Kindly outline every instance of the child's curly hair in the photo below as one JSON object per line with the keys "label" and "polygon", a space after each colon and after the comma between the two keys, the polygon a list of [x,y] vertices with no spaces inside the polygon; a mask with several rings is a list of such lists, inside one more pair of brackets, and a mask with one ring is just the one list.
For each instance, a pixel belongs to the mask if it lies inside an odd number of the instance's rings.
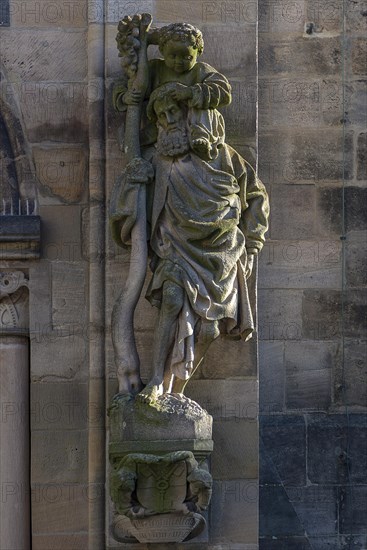
{"label": "child's curly hair", "polygon": [[162,27],[159,31],[159,49],[163,55],[163,49],[167,42],[172,40],[177,41],[189,42],[192,46],[198,50],[198,55],[202,54],[204,47],[204,43],[202,34],[200,30],[192,25],[187,23],[173,23],[169,25]]}

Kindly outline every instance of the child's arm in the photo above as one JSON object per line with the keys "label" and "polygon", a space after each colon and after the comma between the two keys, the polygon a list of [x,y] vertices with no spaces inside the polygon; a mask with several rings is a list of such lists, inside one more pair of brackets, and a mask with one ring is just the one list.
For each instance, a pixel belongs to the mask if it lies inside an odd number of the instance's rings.
{"label": "child's arm", "polygon": [[198,63],[199,73],[200,77],[197,82],[197,83],[192,86],[191,85],[192,97],[189,101],[189,106],[200,109],[211,109],[231,104],[231,86],[226,77],[207,64],[203,63]]}

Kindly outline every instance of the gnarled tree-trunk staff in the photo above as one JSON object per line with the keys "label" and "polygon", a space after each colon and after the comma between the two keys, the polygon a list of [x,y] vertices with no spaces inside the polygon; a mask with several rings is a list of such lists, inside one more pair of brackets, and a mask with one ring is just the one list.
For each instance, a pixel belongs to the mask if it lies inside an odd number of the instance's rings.
{"label": "gnarled tree-trunk staff", "polygon": [[134,312],[141,293],[146,273],[147,261],[146,214],[146,190],[144,182],[139,182],[137,177],[139,164],[141,157],[139,134],[143,99],[149,82],[149,73],[147,57],[148,37],[148,32],[153,17],[149,14],[141,14],[131,18],[127,16],[120,22],[118,38],[122,60],[122,64],[128,68],[127,72],[129,77],[128,87],[130,95],[141,98],[137,103],[128,105],[126,116],[125,143],[125,151],[128,164],[123,177],[130,172],[134,172],[134,182],[139,185],[138,202],[138,213],[131,234],[131,251],[129,272],[125,285],[114,307],[112,315],[112,336],[119,383],[119,391],[123,393],[138,393],[143,386],[140,376],[140,362],[136,346],[134,334]]}

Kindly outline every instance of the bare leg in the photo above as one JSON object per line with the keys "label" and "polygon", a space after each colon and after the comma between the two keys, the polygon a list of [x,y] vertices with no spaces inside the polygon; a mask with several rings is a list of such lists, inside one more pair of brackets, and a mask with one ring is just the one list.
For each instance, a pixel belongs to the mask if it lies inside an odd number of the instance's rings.
{"label": "bare leg", "polygon": [[157,325],[154,336],[153,361],[153,376],[149,383],[139,394],[139,399],[148,403],[154,401],[157,397],[163,393],[163,384],[166,362],[174,342],[177,324],[177,318],[183,306],[184,300],[184,290],[179,286],[169,281],[165,281],[163,288],[163,297]]}
{"label": "bare leg", "polygon": [[[202,326],[199,335],[198,340],[195,346],[195,358],[193,370],[190,377],[191,378],[196,370],[199,366],[203,360],[208,349],[210,345],[220,334],[217,321],[212,322],[202,321]],[[175,377],[172,386],[172,393],[183,393],[186,385],[190,379],[184,380]]]}

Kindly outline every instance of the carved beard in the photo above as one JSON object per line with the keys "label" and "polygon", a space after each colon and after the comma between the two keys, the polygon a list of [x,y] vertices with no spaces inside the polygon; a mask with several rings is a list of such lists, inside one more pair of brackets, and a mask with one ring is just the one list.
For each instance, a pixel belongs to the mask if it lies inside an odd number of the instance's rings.
{"label": "carved beard", "polygon": [[188,152],[190,148],[186,128],[182,126],[175,128],[169,131],[167,131],[159,125],[158,131],[157,146],[157,151],[164,156],[170,156],[174,157],[177,156],[182,155]]}

